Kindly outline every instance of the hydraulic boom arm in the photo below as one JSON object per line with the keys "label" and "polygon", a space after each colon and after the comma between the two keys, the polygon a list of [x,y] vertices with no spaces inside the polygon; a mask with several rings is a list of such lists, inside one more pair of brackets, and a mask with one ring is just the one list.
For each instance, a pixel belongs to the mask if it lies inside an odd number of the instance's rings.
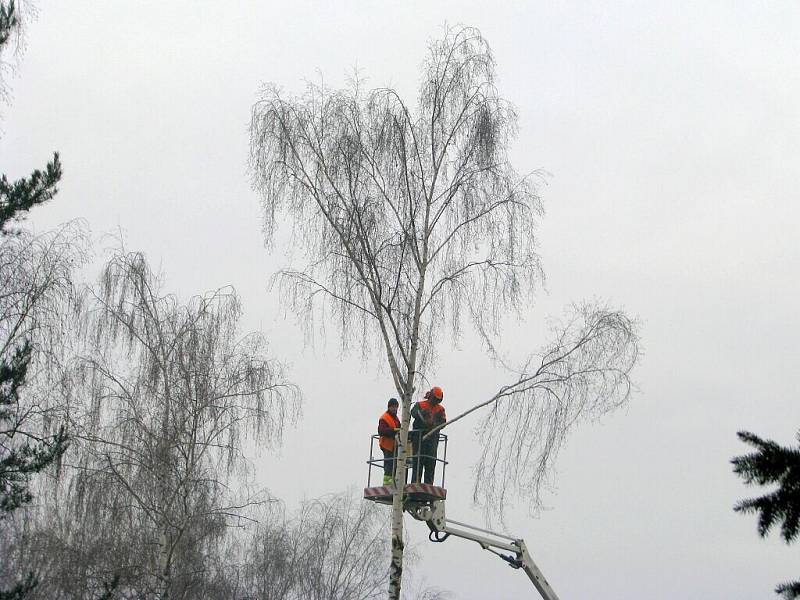
{"label": "hydraulic boom arm", "polygon": [[429,505],[420,506],[410,513],[417,519],[426,521],[430,529],[429,539],[435,542],[443,542],[451,535],[476,542],[484,549],[493,553],[508,563],[512,568],[521,569],[526,573],[544,600],[559,600],[557,596],[531,557],[523,540],[510,537],[446,518],[445,514],[444,501],[436,501]]}

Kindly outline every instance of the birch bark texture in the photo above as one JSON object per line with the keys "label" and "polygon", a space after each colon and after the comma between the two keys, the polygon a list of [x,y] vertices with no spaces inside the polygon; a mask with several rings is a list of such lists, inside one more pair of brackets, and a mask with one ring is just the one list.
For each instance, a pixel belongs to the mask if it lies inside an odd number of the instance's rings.
{"label": "birch bark texture", "polygon": [[[404,481],[411,404],[448,332],[454,344],[464,324],[470,324],[488,340],[498,332],[500,317],[527,306],[542,275],[535,231],[543,211],[536,187],[539,174],[520,175],[511,165],[507,148],[517,132],[517,116],[513,105],[499,95],[495,82],[495,62],[488,44],[476,28],[446,28],[442,38],[431,42],[424,58],[416,107],[409,106],[394,88],[365,89],[356,77],[346,89],[335,90],[311,83],[301,97],[288,95],[275,85],[266,85],[252,110],[250,168],[253,186],[263,197],[265,235],[269,244],[276,238],[276,226],[285,215],[292,222],[292,247],[302,250],[302,266],[280,271],[275,278],[284,299],[311,329],[318,322],[337,322],[343,350],[357,344],[366,358],[378,352],[384,355],[401,403],[401,431],[399,439],[397,481]],[[396,486],[392,522],[392,558],[389,573],[389,598],[399,599],[403,569],[402,486]],[[565,415],[552,411],[528,424],[536,434],[543,429],[563,428]]]}

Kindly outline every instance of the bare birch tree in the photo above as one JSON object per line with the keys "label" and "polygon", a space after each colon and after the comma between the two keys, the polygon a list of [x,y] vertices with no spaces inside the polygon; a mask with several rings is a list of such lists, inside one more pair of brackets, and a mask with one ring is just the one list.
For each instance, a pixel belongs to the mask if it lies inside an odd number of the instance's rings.
{"label": "bare birch tree", "polygon": [[388,546],[383,529],[383,521],[380,509],[376,506],[366,504],[352,494],[347,493],[322,498],[303,504],[297,523],[298,534],[303,536],[302,554],[303,562],[301,584],[297,598],[306,600],[373,600],[385,594],[386,564],[382,559],[388,555]]}
{"label": "bare birch tree", "polygon": [[67,299],[72,295],[74,271],[86,261],[87,245],[85,227],[79,222],[72,222],[45,234],[35,235],[21,229],[10,235],[0,231],[0,379],[0,553],[5,557],[0,563],[0,597],[23,597],[35,587],[36,576],[31,569],[40,567],[34,562],[25,563],[19,570],[8,569],[15,531],[26,522],[25,509],[35,497],[33,474],[40,473],[58,461],[67,447],[60,403],[48,383],[52,382],[50,374],[58,369],[63,333],[67,320]]}
{"label": "bare birch tree", "polygon": [[[279,443],[285,425],[297,416],[299,396],[295,387],[286,381],[281,364],[265,356],[266,341],[260,333],[239,337],[238,326],[241,310],[238,298],[232,289],[222,289],[181,304],[176,297],[163,292],[160,278],[152,271],[141,254],[116,251],[103,270],[99,290],[89,292],[83,307],[82,338],[88,343],[65,389],[71,393],[69,410],[74,450],[67,457],[77,473],[69,480],[64,502],[92,547],[102,548],[105,541],[118,550],[123,564],[100,559],[100,566],[117,569],[123,586],[142,586],[128,592],[136,597],[165,599],[194,597],[205,580],[206,556],[230,527],[240,524],[246,507],[261,498],[244,496],[231,490],[230,480],[248,467],[241,450],[246,438],[268,445]],[[98,581],[97,563],[85,564],[83,579]]]}
{"label": "bare birch tree", "polygon": [[[31,499],[28,476],[37,469],[28,472],[25,462],[39,462],[64,441],[59,431],[59,407],[57,399],[47,385],[51,380],[48,375],[58,367],[66,322],[68,299],[73,292],[73,272],[85,262],[87,254],[86,230],[81,222],[74,221],[47,233],[36,235],[21,230],[9,235],[0,235],[0,369],[0,510],[0,520]],[[46,459],[39,467],[47,465]]]}
{"label": "bare birch tree", "polygon": [[[520,176],[509,163],[508,147],[517,130],[515,109],[499,95],[495,83],[495,63],[488,45],[475,28],[448,29],[443,39],[431,43],[423,66],[416,110],[408,106],[394,89],[385,88],[363,91],[359,80],[343,91],[310,84],[303,97],[289,97],[274,86],[267,86],[252,111],[251,166],[254,187],[263,194],[266,237],[272,241],[280,215],[293,217],[295,242],[306,252],[307,265],[280,273],[281,288],[292,306],[309,319],[317,306],[337,318],[344,347],[356,340],[366,352],[379,349],[384,354],[402,406],[396,482],[404,482],[411,405],[415,391],[435,359],[436,349],[448,328],[455,340],[466,320],[486,337],[496,333],[501,316],[525,307],[541,275],[535,232],[542,211],[533,176]],[[531,415],[520,435],[530,439],[546,431],[557,442],[576,411],[563,411],[555,401]],[[394,600],[400,597],[403,564],[402,485],[395,485],[389,595]],[[620,398],[597,395],[596,411],[616,406]],[[539,401],[524,385],[503,396]],[[484,432],[491,439],[504,434],[504,427]]]}
{"label": "bare birch tree", "polygon": [[[361,501],[351,490],[303,502],[299,510],[289,519],[271,504],[271,513],[261,517],[253,535],[244,544],[241,536],[237,536],[237,545],[244,550],[244,566],[241,587],[251,600],[371,600],[384,596],[388,574],[386,567],[390,549],[385,532],[385,519],[381,507]],[[426,586],[421,580],[414,587],[403,589],[403,597],[412,600],[446,600],[447,592]]]}
{"label": "bare birch tree", "polygon": [[351,493],[339,493],[304,502],[295,516],[289,519],[281,515],[262,519],[246,549],[243,589],[247,590],[249,597],[260,600],[371,600],[384,595],[387,573],[385,559],[388,554],[388,543],[383,531],[383,520],[377,507],[363,503]]}

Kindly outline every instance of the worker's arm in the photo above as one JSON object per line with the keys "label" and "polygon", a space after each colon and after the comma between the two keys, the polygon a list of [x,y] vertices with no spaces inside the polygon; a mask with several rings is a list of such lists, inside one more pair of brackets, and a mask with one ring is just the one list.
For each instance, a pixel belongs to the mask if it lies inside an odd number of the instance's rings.
{"label": "worker's arm", "polygon": [[378,434],[381,436],[394,438],[396,434],[396,430],[385,422],[382,418],[381,420],[380,418],[378,426]]}

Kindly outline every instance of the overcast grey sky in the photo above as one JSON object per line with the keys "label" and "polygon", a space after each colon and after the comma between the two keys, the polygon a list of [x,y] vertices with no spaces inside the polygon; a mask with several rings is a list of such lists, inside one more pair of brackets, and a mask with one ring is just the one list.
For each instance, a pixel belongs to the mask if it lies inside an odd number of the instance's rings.
{"label": "overcast grey sky", "polygon": [[[122,228],[129,248],[141,250],[166,272],[169,287],[184,297],[230,283],[242,294],[247,329],[263,328],[271,338],[273,355],[288,363],[305,396],[304,419],[289,435],[280,456],[257,457],[258,480],[288,502],[364,484],[367,441],[392,389],[378,365],[338,356],[336,339],[304,349],[302,331],[267,289],[268,277],[286,262],[282,248],[264,250],[258,201],[246,178],[249,110],[263,81],[299,93],[304,79],[320,77],[337,87],[356,66],[372,85],[394,85],[407,97],[414,95],[427,39],[441,35],[444,22],[478,26],[496,53],[501,93],[518,106],[521,128],[512,152],[519,171],[543,169],[552,174],[541,191],[547,212],[539,232],[548,290],[502,338],[507,355],[521,357],[540,345],[545,317],[582,298],[601,297],[641,317],[645,358],[636,376],[641,389],[627,409],[577,431],[560,457],[555,491],[546,498],[550,509],[534,520],[521,505],[510,512],[508,530],[523,538],[560,597],[568,599],[746,599],[770,597],[775,583],[798,577],[800,547],[757,538],[755,518],[734,514],[730,507],[748,492],[731,472],[729,458],[746,450],[734,433],[745,428],[788,444],[798,430],[800,227],[800,5],[796,2],[203,2],[39,1],[39,19],[30,25],[0,145],[3,172],[18,178],[43,165],[52,150],[60,150],[66,172],[57,199],[34,212],[29,224],[41,231],[70,218],[85,217],[96,236]],[[525,577],[467,541],[427,544],[425,525],[410,520],[409,535],[420,544],[423,576],[463,600],[528,598],[534,591]],[[504,379],[468,336],[459,349],[442,348],[436,383],[444,388],[447,412],[455,414],[490,394]],[[471,467],[479,442],[468,423],[451,430],[448,516],[480,524],[480,512],[470,506]]]}

